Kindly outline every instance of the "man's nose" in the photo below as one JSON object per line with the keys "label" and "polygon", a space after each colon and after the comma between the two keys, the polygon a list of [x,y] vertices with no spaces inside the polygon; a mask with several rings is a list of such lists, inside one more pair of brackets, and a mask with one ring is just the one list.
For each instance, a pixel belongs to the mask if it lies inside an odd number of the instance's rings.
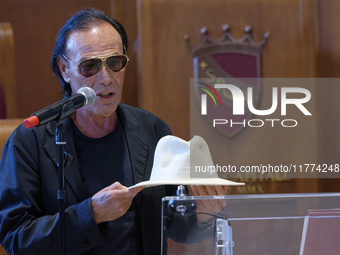
{"label": "man's nose", "polygon": [[112,76],[111,78],[112,71],[108,69],[104,62],[103,65],[99,71],[98,70],[97,76],[98,81],[104,85],[110,85],[110,84],[112,81]]}

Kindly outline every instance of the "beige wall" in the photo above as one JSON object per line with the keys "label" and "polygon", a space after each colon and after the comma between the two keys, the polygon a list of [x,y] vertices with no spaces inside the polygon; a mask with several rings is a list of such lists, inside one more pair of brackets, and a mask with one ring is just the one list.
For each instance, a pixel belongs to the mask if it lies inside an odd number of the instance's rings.
{"label": "beige wall", "polygon": [[98,0],[94,1],[88,0],[56,1],[32,0],[32,1],[18,0],[14,1],[6,0],[0,2],[0,21],[6,21],[11,23],[14,31],[15,49],[16,75],[18,103],[18,117],[25,117],[38,110],[62,98],[58,79],[52,73],[49,67],[49,62],[57,32],[72,13],[81,8],[88,6],[92,6],[100,8],[110,13],[112,5],[111,1],[105,0]]}

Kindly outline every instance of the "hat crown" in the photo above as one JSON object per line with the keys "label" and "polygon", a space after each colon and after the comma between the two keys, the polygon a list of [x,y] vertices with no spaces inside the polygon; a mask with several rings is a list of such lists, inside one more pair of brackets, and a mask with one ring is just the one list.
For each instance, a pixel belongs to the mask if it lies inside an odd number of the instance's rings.
{"label": "hat crown", "polygon": [[155,149],[154,162],[150,178],[150,180],[141,182],[128,188],[130,189],[142,186],[149,187],[149,186],[168,185],[244,185],[244,183],[239,183],[220,178],[218,178],[211,156],[208,145],[202,137],[194,136],[191,141],[188,142],[177,137],[169,135],[160,139]]}
{"label": "hat crown", "polygon": [[208,172],[209,167],[214,166],[208,146],[204,139],[199,136],[195,136],[188,142],[180,138],[169,135],[160,139],[157,145],[155,152],[154,162],[150,178],[150,180],[175,179],[205,178],[217,178],[217,172]]}

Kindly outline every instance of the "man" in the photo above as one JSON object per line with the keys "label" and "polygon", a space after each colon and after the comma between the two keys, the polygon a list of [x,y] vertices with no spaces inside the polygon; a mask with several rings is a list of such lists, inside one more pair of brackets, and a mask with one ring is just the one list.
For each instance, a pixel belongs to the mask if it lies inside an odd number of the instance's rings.
{"label": "man", "polygon": [[[118,22],[107,17],[103,12],[93,9],[81,11],[69,19],[59,32],[51,61],[51,67],[60,79],[66,97],[76,93],[80,87],[90,87],[96,92],[96,102],[91,106],[79,108],[68,120],[65,129],[66,144],[65,151],[66,208],[65,213],[66,238],[65,245],[67,254],[160,254],[161,208],[161,197],[176,194],[172,187],[165,187],[126,189],[131,185],[148,179],[151,171],[155,147],[160,138],[171,133],[169,127],[161,120],[148,112],[120,103],[126,67],[128,60],[126,52],[128,46],[126,34],[123,28]],[[58,254],[58,203],[56,193],[58,186],[57,168],[58,160],[58,151],[54,136],[55,122],[27,130],[21,124],[10,137],[4,147],[0,165],[0,241],[9,254]],[[194,187],[193,194],[207,194],[207,190],[202,187]],[[225,192],[220,186],[219,194]]]}

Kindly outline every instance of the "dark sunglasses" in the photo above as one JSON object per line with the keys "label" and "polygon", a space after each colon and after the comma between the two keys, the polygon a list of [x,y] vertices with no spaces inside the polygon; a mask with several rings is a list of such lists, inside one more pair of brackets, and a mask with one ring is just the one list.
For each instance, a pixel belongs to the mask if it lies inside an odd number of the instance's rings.
{"label": "dark sunglasses", "polygon": [[129,59],[126,54],[112,54],[114,55],[104,56],[98,56],[85,59],[79,62],[78,66],[76,66],[64,55],[62,55],[67,61],[77,69],[79,74],[83,76],[88,77],[95,75],[102,67],[104,62],[106,67],[110,70],[114,72],[118,72],[125,68],[127,66]]}

